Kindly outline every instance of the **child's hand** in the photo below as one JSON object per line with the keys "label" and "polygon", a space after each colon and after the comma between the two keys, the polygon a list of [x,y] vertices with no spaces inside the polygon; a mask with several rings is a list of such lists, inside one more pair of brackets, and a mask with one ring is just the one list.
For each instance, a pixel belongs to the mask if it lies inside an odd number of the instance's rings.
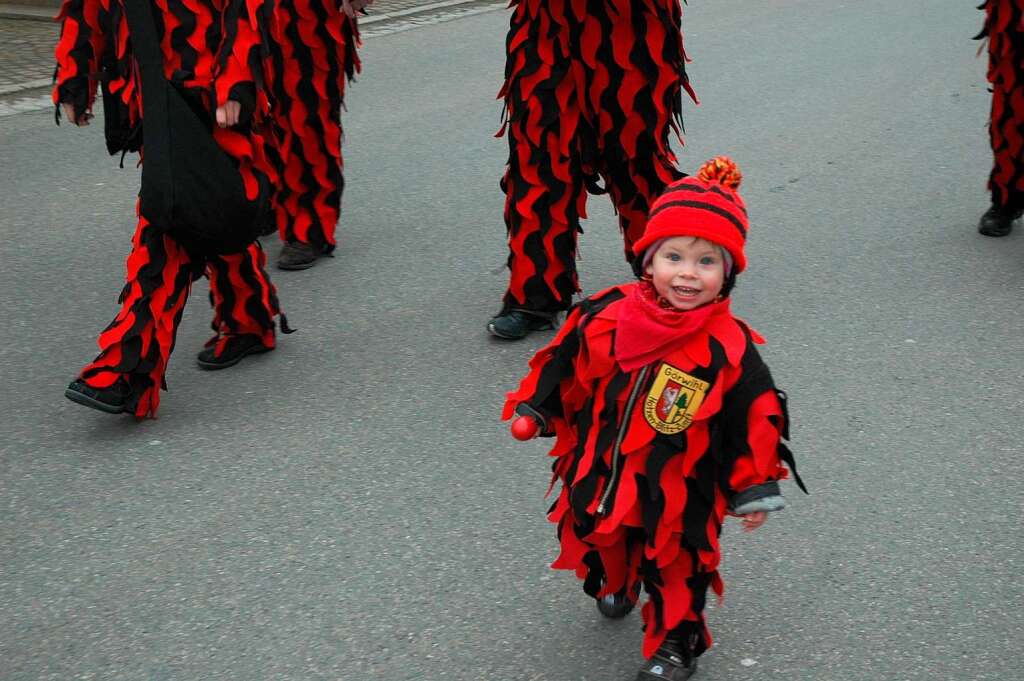
{"label": "child's hand", "polygon": [[750,532],[755,530],[764,524],[768,517],[768,513],[764,511],[758,511],[741,516],[743,524],[743,530],[746,532]]}

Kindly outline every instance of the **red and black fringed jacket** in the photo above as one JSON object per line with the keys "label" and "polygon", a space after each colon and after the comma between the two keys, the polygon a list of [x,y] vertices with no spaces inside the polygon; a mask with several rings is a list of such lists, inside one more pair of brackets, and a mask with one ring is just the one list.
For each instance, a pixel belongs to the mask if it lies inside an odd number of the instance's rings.
{"label": "red and black fringed jacket", "polygon": [[[267,57],[265,48],[270,8],[266,0],[155,0],[153,15],[161,43],[165,77],[182,92],[198,114],[212,121],[212,112],[232,98],[242,105],[242,124],[224,129],[212,126],[215,141],[238,162],[249,185],[248,169],[257,169],[274,178],[265,156],[265,137],[259,130],[269,109],[265,86]],[[58,105],[63,102],[73,105],[77,117],[92,109],[98,84],[103,94],[107,143],[110,153],[139,150],[141,143],[140,126],[143,116],[139,71],[132,54],[131,36],[122,0],[66,0],[58,17],[63,26],[55,52],[57,63],[53,101]]]}
{"label": "red and black fringed jacket", "polygon": [[576,305],[554,340],[530,361],[530,371],[517,390],[509,393],[503,416],[507,419],[518,413],[536,414],[543,422],[545,434],[555,436],[552,485],[561,479],[563,488],[551,511],[551,519],[561,525],[562,555],[555,567],[577,567],[590,547],[612,545],[628,527],[644,531],[647,558],[666,566],[683,550],[696,551],[704,571],[715,572],[720,558],[718,538],[725,513],[767,509],[761,501],[781,502],[777,481],[787,477],[786,462],[799,482],[792,455],[781,439],[789,437],[785,394],[775,387],[771,374],[754,346],[764,340],[728,311],[728,303],[720,304],[704,324],[657,360],[631,372],[623,371],[614,356],[614,341],[623,301],[637,283],[613,287]]}

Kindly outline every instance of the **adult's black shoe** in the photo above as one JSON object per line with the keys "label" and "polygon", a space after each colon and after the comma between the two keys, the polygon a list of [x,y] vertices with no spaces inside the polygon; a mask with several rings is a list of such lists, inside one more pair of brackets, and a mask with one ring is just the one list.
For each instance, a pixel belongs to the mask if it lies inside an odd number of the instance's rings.
{"label": "adult's black shoe", "polygon": [[84,380],[79,378],[72,382],[65,391],[65,396],[74,402],[111,414],[119,414],[128,411],[132,408],[132,391],[127,382],[121,379],[110,386],[105,388],[95,388],[86,384]]}
{"label": "adult's black shoe", "polygon": [[697,659],[686,649],[685,644],[670,637],[659,648],[655,653],[641,668],[635,681],[684,681],[694,675],[697,670]]}
{"label": "adult's black shoe", "polygon": [[496,337],[508,340],[516,340],[524,338],[531,333],[538,330],[553,329],[555,314],[524,311],[525,310],[512,310],[492,318],[488,324],[488,331]]}
{"label": "adult's black shoe", "polygon": [[311,245],[299,242],[287,242],[282,248],[277,261],[277,268],[284,270],[302,270],[307,269],[313,266],[321,253]]}
{"label": "adult's black shoe", "polygon": [[1021,217],[1022,211],[1017,211],[1009,210],[1003,207],[993,205],[984,213],[979,222],[978,231],[983,235],[994,237],[1000,237],[1009,235],[1012,230],[1014,221]]}
{"label": "adult's black shoe", "polygon": [[607,618],[616,619],[622,618],[629,614],[635,607],[635,603],[627,597],[625,593],[611,594],[597,600],[597,607],[600,613]]}
{"label": "adult's black shoe", "polygon": [[245,334],[229,337],[222,351],[218,356],[215,352],[218,343],[213,344],[197,354],[197,360],[199,367],[205,370],[215,370],[224,369],[235,365],[248,355],[266,352],[274,349],[264,345],[259,336],[252,334]]}

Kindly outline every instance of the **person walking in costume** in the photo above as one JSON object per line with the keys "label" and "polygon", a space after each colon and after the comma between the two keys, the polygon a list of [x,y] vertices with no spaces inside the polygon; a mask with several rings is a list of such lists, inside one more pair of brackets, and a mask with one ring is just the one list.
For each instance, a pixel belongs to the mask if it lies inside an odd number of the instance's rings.
{"label": "person walking in costume", "polygon": [[648,659],[639,672],[638,681],[687,679],[696,671],[696,658],[712,644],[703,613],[708,587],[721,595],[719,535],[726,514],[741,516],[746,530],[764,524],[767,513],[786,506],[778,482],[787,476],[786,462],[802,488],[790,450],[780,441],[790,433],[785,397],[755,347],[764,339],[730,312],[730,292],[747,263],[744,249],[749,222],[738,191],[741,175],[733,162],[720,156],[704,165],[696,176],[671,184],[654,203],[644,232],[632,246],[641,281],[604,290],[575,305],[553,341],[531,360],[529,373],[507,398],[503,418],[518,415],[512,433],[523,440],[539,433],[555,436],[553,472],[562,489],[548,516],[558,527],[561,550],[553,568],[574,570],[605,616],[624,617],[638,599],[641,584],[650,599],[642,608],[644,626],[643,655]]}
{"label": "person walking in costume", "polygon": [[506,79],[499,95],[505,101],[509,159],[501,186],[506,195],[504,214],[508,238],[510,279],[500,312],[488,324],[489,331],[499,338],[518,339],[537,329],[552,328],[557,315],[568,308],[579,287],[575,263],[580,220],[585,217],[586,193],[608,193],[618,213],[627,261],[632,259],[632,245],[642,236],[650,204],[668,184],[682,177],[669,143],[670,132],[682,136],[682,90],[697,102],[686,76],[679,0],[610,0],[606,2],[573,2],[569,0],[515,0],[507,42]]}
{"label": "person walking in costume", "polygon": [[312,267],[320,256],[330,254],[336,247],[335,233],[344,185],[343,173],[341,112],[346,84],[362,68],[357,52],[359,41],[356,13],[373,0],[312,0],[279,0],[275,6],[271,52],[276,76],[272,111],[276,127],[283,170],[276,205],[277,226],[283,246],[277,262],[278,267],[285,270],[298,270]]}
{"label": "person walking in costume", "polygon": [[983,235],[997,237],[1009,235],[1015,222],[1024,212],[1024,0],[986,0],[981,7],[986,13],[984,28],[977,38],[987,37],[989,61],[987,75],[992,91],[992,100],[990,122],[990,141],[995,161],[988,182],[992,204],[980,219],[978,230]]}
{"label": "person walking in costume", "polygon": [[[275,316],[280,314],[276,291],[265,271],[266,257],[257,243],[235,254],[212,256],[194,252],[165,230],[156,228],[138,208],[138,223],[127,262],[126,282],[120,296],[121,310],[99,337],[100,353],[66,389],[67,398],[108,413],[130,412],[139,417],[155,416],[178,324],[193,281],[205,272],[210,282],[214,336],[197,358],[202,369],[230,367],[249,354],[271,350],[275,347]],[[261,29],[266,10],[255,0],[160,0],[142,3],[159,35],[164,76],[208,127],[214,140],[235,162],[249,200],[259,192],[259,185],[276,179],[273,166],[268,162],[260,124],[268,113],[268,101],[261,89]],[[102,85],[108,148],[111,153],[140,150],[143,118],[139,57],[133,53],[126,4],[137,0],[66,0],[59,16],[63,27],[56,48],[57,67],[53,97],[60,113],[78,126],[89,124],[98,82]]]}

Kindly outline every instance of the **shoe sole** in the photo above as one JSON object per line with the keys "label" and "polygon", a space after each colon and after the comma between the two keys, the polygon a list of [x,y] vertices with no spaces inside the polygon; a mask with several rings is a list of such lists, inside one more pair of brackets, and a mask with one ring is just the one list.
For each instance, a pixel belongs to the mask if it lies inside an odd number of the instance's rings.
{"label": "shoe sole", "polygon": [[77,391],[69,388],[65,390],[65,397],[74,402],[97,410],[109,414],[121,414],[128,410],[127,405],[111,405],[97,400]]}
{"label": "shoe sole", "polygon": [[[664,673],[658,674],[649,669],[641,669],[636,677],[636,681],[663,681],[668,678],[672,678],[672,676],[666,676]],[[697,661],[694,659],[689,668],[684,668],[684,674],[681,679],[689,679],[697,673],[698,668]],[[671,664],[672,670],[667,669],[670,665],[662,665],[663,671],[667,671],[674,676],[675,670],[681,668]]]}
{"label": "shoe sole", "polygon": [[1004,231],[1000,230],[988,230],[979,228],[978,230],[979,234],[990,237],[1003,237],[1007,236],[1012,233],[1012,228]]}
{"label": "shoe sole", "polygon": [[277,268],[286,271],[296,271],[308,269],[314,266],[316,262],[316,259],[305,263],[287,264],[277,263]]}
{"label": "shoe sole", "polygon": [[268,352],[274,349],[263,346],[253,346],[242,353],[232,360],[225,362],[212,363],[197,359],[197,363],[200,368],[207,371],[213,371],[228,368],[234,366],[240,362],[246,357],[253,354],[259,354]]}
{"label": "shoe sole", "polygon": [[504,334],[497,330],[492,323],[488,323],[487,329],[492,336],[505,340],[519,340],[525,338],[526,334],[518,336]]}
{"label": "shoe sole", "polygon": [[540,331],[551,330],[555,328],[553,324],[549,323],[539,327],[530,329],[524,335],[510,335],[501,333],[498,329],[496,329],[493,323],[488,323],[487,329],[492,336],[505,340],[521,340],[533,332]]}
{"label": "shoe sole", "polygon": [[601,615],[609,619],[620,619],[624,618],[632,612],[636,605],[631,602],[628,606],[624,605],[618,605],[612,606],[605,604],[603,600],[598,600],[597,608]]}

